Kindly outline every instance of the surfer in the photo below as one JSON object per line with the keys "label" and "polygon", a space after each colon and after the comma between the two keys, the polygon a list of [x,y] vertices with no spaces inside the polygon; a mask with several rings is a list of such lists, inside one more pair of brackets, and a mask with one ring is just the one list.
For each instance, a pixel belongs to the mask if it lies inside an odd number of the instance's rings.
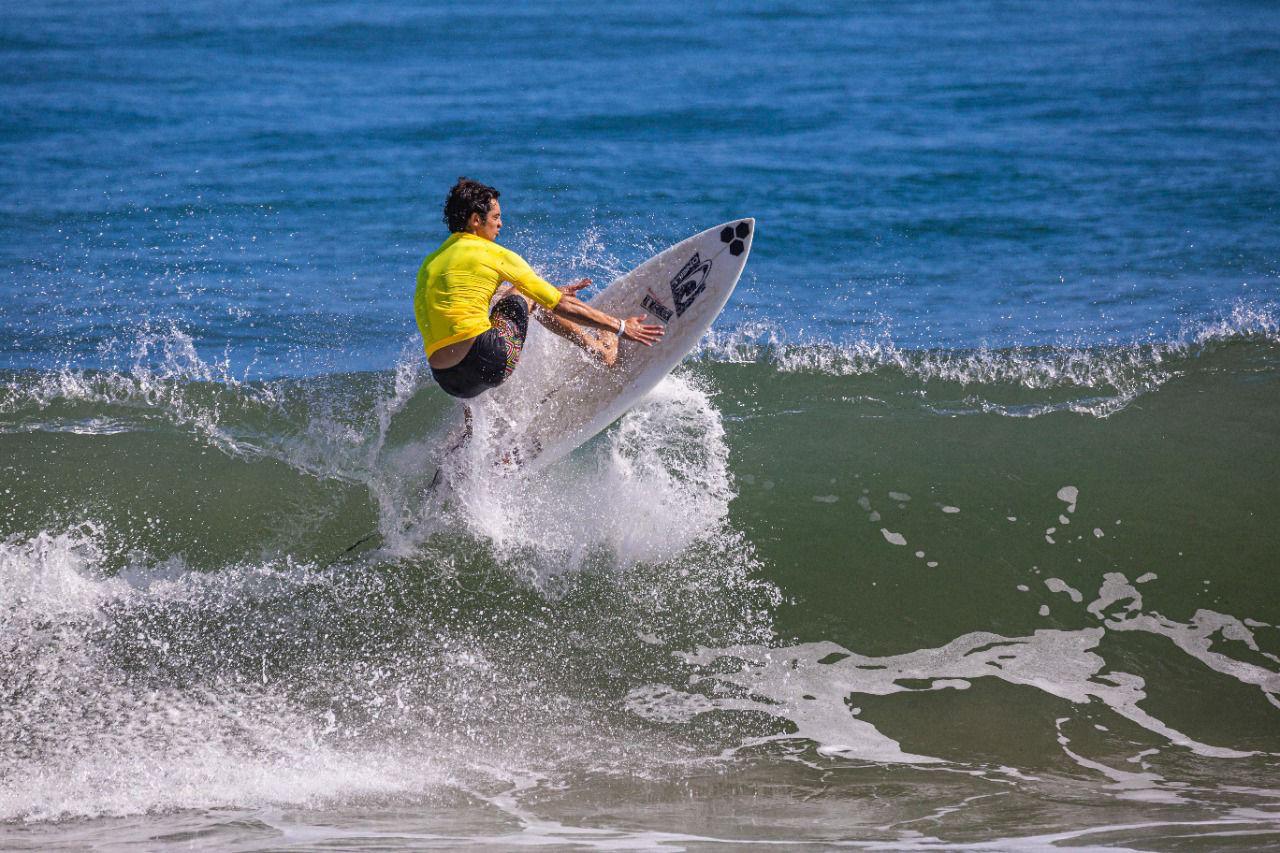
{"label": "surfer", "polygon": [[530,313],[548,329],[578,345],[607,367],[615,363],[621,337],[651,346],[664,334],[661,326],[643,324],[644,315],[620,319],[593,308],[575,296],[591,284],[590,278],[557,288],[538,276],[521,256],[495,243],[503,224],[498,189],[461,177],[447,194],[443,217],[451,235],[423,261],[417,276],[413,307],[433,377],[445,392],[457,398],[469,399],[503,383],[515,369],[524,346]]}

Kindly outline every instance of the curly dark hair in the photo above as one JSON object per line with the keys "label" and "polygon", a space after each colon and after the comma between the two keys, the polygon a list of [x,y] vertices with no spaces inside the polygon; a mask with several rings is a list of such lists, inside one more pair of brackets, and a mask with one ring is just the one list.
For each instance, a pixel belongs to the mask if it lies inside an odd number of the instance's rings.
{"label": "curly dark hair", "polygon": [[500,194],[497,189],[464,177],[459,177],[456,183],[449,192],[444,205],[443,220],[450,231],[455,233],[465,231],[472,213],[478,214],[482,220],[486,218],[493,202]]}

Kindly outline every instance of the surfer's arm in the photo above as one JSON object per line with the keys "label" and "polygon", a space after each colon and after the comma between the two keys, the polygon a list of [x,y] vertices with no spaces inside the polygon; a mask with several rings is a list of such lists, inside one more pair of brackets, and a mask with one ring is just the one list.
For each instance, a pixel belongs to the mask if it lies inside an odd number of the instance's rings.
{"label": "surfer's arm", "polygon": [[650,347],[662,336],[663,327],[643,324],[644,315],[622,319],[614,317],[591,307],[576,297],[577,292],[590,285],[590,279],[583,279],[576,283],[558,288],[543,280],[517,253],[495,246],[495,267],[501,279],[510,282],[523,294],[557,317],[572,323],[615,333]]}
{"label": "surfer's arm", "polygon": [[522,294],[545,309],[553,312],[562,297],[562,291],[540,277],[518,254],[495,246],[494,249],[497,254],[495,267],[500,279],[511,283]]}
{"label": "surfer's arm", "polygon": [[557,316],[574,323],[616,333],[623,337],[651,346],[661,338],[664,330],[661,326],[644,324],[644,314],[626,318],[617,318],[596,309],[579,299],[575,294],[580,290],[590,285],[590,279],[583,279],[576,283],[558,288],[561,298],[551,312]]}

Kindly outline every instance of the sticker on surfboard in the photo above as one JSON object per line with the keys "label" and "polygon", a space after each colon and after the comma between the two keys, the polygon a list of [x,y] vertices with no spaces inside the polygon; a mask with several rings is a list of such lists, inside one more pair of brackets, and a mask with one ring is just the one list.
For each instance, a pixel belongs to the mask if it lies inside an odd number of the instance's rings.
{"label": "sticker on surfboard", "polygon": [[647,290],[641,302],[641,307],[650,314],[662,322],[664,325],[670,322],[673,312],[673,310],[661,302],[657,296],[651,291]]}

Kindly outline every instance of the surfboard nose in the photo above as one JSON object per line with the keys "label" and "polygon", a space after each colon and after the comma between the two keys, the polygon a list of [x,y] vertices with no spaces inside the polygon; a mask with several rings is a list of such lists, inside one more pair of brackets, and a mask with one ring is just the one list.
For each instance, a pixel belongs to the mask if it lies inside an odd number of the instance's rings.
{"label": "surfboard nose", "polygon": [[753,238],[755,229],[755,219],[749,217],[727,223],[721,227],[719,235],[721,242],[728,244],[730,254],[736,257],[742,255]]}

